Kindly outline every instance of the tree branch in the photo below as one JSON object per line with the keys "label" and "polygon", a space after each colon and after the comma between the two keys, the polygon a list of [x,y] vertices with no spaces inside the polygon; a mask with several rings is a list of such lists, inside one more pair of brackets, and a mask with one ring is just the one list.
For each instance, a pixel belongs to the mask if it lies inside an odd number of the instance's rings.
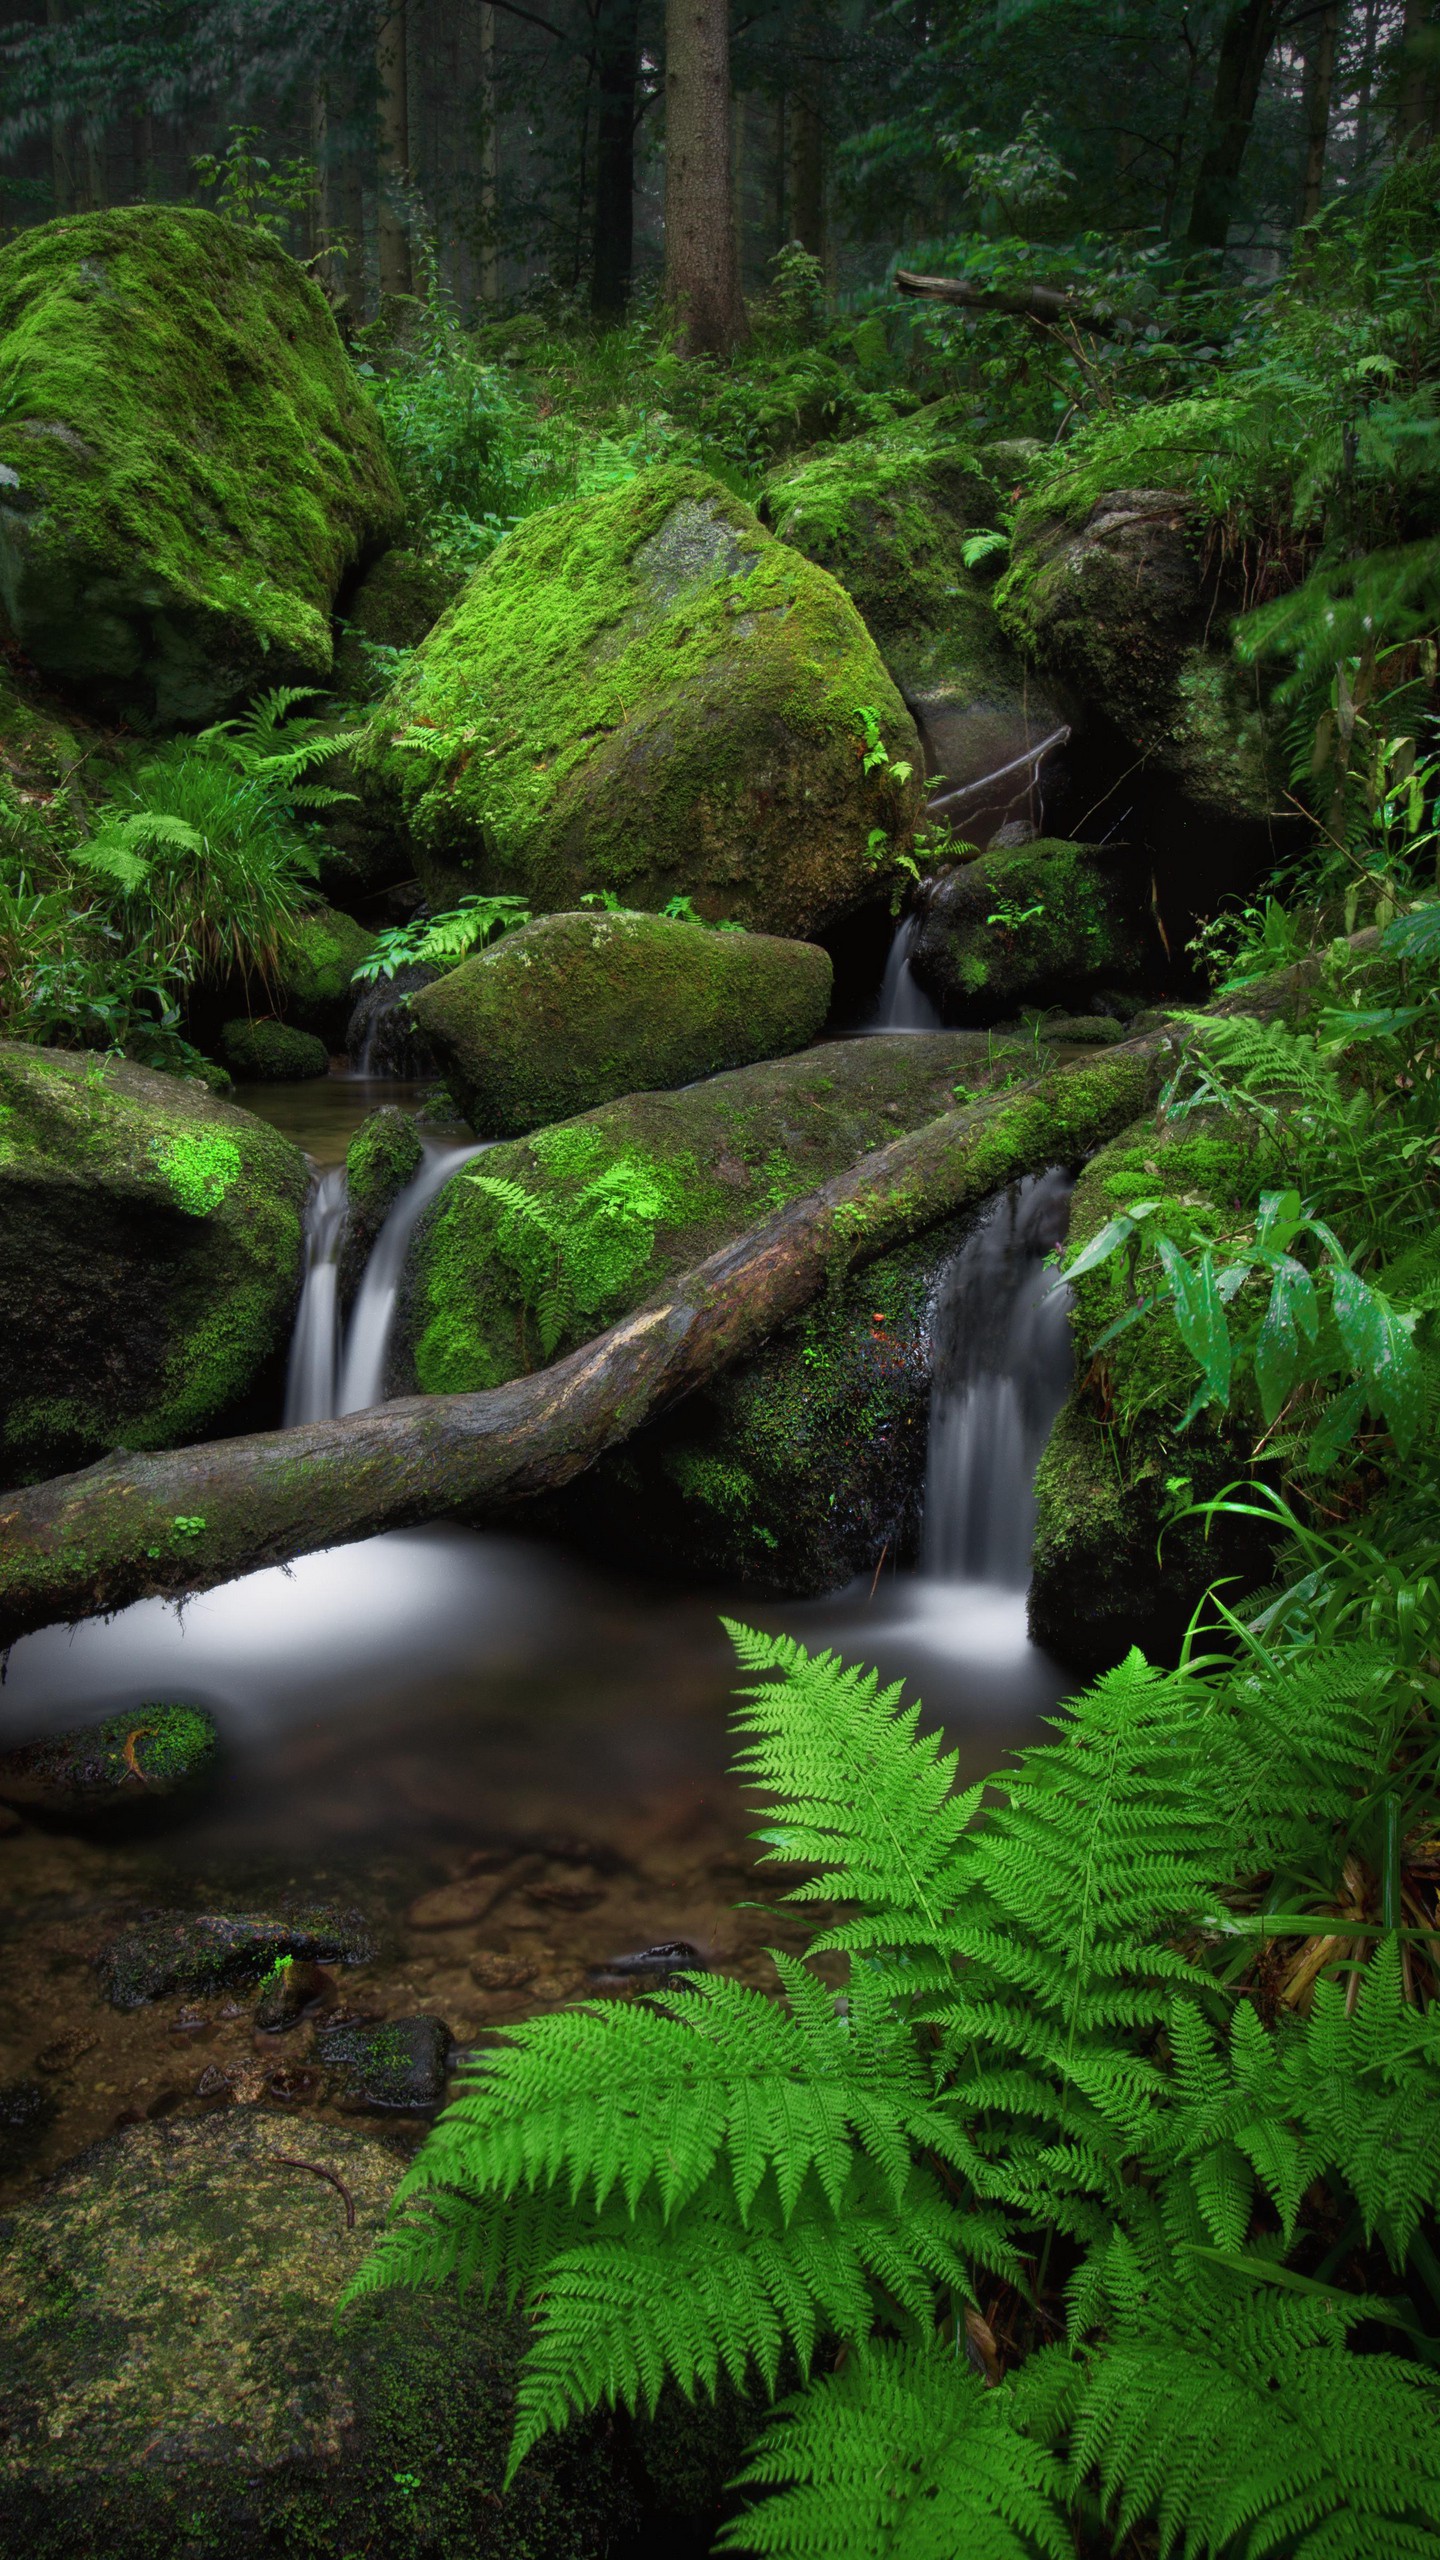
{"label": "tree branch", "polygon": [[894,277],[895,288],[903,294],[951,303],[982,312],[1029,318],[1045,326],[1074,323],[1101,336],[1115,337],[1125,334],[1112,311],[1080,304],[1069,292],[1039,284],[1019,289],[1000,288],[966,278],[926,277],[899,270]]}

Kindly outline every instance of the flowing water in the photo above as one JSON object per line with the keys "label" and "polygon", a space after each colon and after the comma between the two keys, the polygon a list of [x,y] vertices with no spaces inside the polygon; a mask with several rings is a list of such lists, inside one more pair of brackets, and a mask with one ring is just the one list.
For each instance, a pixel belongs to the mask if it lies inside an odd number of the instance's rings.
{"label": "flowing water", "polygon": [[[54,2112],[36,2149],[0,2178],[9,2195],[112,2125],[252,2095],[324,2108],[303,2068],[308,2027],[282,2042],[254,2037],[245,2000],[178,1996],[123,2014],[101,2001],[90,1959],[141,1908],[253,1909],[318,1898],[359,1904],[381,1939],[376,1962],[339,1978],[338,1995],[382,2015],[441,2014],[459,2042],[584,1994],[592,1966],[657,1942],[689,1938],[743,1980],[766,1981],[765,1945],[795,1942],[786,1917],[750,1908],[753,1812],[728,1774],[727,1705],[736,1676],[720,1613],[779,1629],[915,1681],[971,1781],[1000,1765],[1065,1691],[1064,1673],[1028,1642],[1023,1616],[1032,1465],[1063,1383],[1063,1306],[1043,1262],[1064,1221],[1065,1183],[1051,1174],[997,1205],[953,1264],[936,1310],[937,1377],[924,1570],[884,1572],[826,1600],[792,1604],[599,1572],[556,1544],[449,1525],[397,1532],[256,1573],[180,1606],[156,1601],[15,1644],[0,1689],[0,1736],[22,1739],[179,1696],[211,1708],[223,1738],[218,1776],[192,1803],[139,1809],[128,1825],[83,1833],[27,1824],[0,1840],[0,1921],[24,1956],[0,1971],[0,2081],[43,2070]],[[381,1233],[338,1376],[325,1302],[338,1184],[316,1188],[305,1390],[316,1401],[327,1340],[336,1402],[363,1401],[383,1383],[384,1339],[406,1233],[465,1152],[435,1150]]]}
{"label": "flowing water", "polygon": [[392,1206],[369,1257],[348,1327],[336,1393],[328,1411],[342,1415],[370,1408],[384,1400],[386,1365],[400,1281],[410,1240],[420,1216],[456,1172],[486,1150],[484,1144],[461,1148],[427,1140],[423,1166]]}
{"label": "flowing water", "polygon": [[910,959],[919,929],[919,919],[913,916],[900,919],[892,939],[871,1028],[878,1032],[909,1032],[932,1031],[943,1027],[940,1010],[915,979]]}
{"label": "flowing water", "polygon": [[339,1340],[338,1267],[348,1208],[344,1167],[331,1167],[315,1176],[306,1210],[304,1275],[288,1365],[282,1422],[287,1427],[324,1419],[334,1413]]}

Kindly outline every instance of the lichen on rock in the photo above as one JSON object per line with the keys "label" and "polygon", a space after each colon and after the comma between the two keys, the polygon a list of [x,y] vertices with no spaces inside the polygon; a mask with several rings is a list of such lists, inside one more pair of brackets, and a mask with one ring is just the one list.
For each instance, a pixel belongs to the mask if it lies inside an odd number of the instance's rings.
{"label": "lichen on rock", "polygon": [[9,1482],[59,1472],[115,1447],[164,1448],[220,1428],[241,1411],[283,1351],[300,1283],[302,1210],[308,1184],[304,1157],[278,1132],[209,1094],[203,1086],[108,1058],[8,1044],[0,1047],[0,1460]]}
{"label": "lichen on rock", "polygon": [[[460,887],[523,895],[537,913],[576,908],[585,891],[608,889],[652,911],[684,892],[711,923],[726,918],[782,934],[809,935],[873,896],[872,830],[904,839],[920,804],[919,748],[912,722],[851,602],[830,578],[767,533],[744,503],[700,472],[669,466],[644,472],[618,490],[542,511],[506,537],[412,658],[369,721],[355,764],[376,820],[405,831],[430,894],[449,900]],[[910,768],[903,778],[865,769],[864,709],[875,717],[891,763]]]}
{"label": "lichen on rock", "polygon": [[831,992],[831,962],[819,945],[766,935],[718,932],[645,913],[580,913],[540,917],[414,994],[410,1007],[469,1123],[479,1136],[512,1136],[632,1092],[662,1089],[801,1049],[824,1023]]}
{"label": "lichen on rock", "polygon": [[192,207],[138,204],[21,229],[0,251],[0,329],[5,339],[7,396],[0,422],[0,598],[23,648],[41,669],[107,711],[142,722],[198,724],[232,708],[259,685],[324,681],[332,666],[331,610],[343,576],[398,529],[400,496],[376,420],[317,285],[269,238]]}

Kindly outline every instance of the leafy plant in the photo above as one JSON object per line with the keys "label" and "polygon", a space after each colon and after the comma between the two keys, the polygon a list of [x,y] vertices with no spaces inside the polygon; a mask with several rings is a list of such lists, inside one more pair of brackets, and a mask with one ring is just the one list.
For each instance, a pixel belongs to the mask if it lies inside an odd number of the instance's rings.
{"label": "leafy plant", "polygon": [[518,896],[471,894],[463,898],[457,907],[434,915],[417,917],[401,927],[384,928],[376,937],[374,947],[352,974],[352,983],[367,984],[392,979],[400,967],[419,964],[449,968],[505,933],[531,922],[531,910]]}
{"label": "leafy plant", "polygon": [[223,153],[195,155],[189,164],[197,184],[215,191],[215,210],[227,220],[275,239],[284,239],[295,218],[305,213],[316,197],[320,175],[314,163],[296,156],[276,164],[257,149],[264,136],[259,126],[232,126]]}
{"label": "leafy plant", "polygon": [[657,1227],[671,1206],[671,1193],[658,1166],[636,1154],[622,1154],[583,1184],[570,1201],[543,1198],[513,1179],[480,1174],[465,1177],[498,1207],[493,1248],[515,1278],[522,1304],[535,1326],[541,1358],[548,1361],[575,1319],[593,1317],[615,1300],[650,1259]]}

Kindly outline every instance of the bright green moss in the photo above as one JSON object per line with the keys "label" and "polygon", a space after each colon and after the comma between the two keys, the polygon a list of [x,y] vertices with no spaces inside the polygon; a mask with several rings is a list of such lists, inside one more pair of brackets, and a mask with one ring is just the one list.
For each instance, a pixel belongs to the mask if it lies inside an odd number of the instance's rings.
{"label": "bright green moss", "polygon": [[[873,826],[904,836],[920,804],[919,753],[913,725],[852,604],[832,580],[766,533],[748,507],[698,471],[668,468],[646,472],[615,492],[538,513],[506,538],[424,643],[372,718],[356,761],[372,803],[407,826],[426,880],[522,894],[536,911],[575,909],[584,890],[607,887],[648,909],[685,890],[705,915],[801,936],[861,903],[874,886],[866,845]],[[913,768],[902,783],[862,773],[861,707],[875,711],[890,756]]]}
{"label": "bright green moss", "polygon": [[288,931],[276,981],[279,1004],[287,1020],[334,1043],[341,1038],[358,993],[352,983],[354,972],[375,947],[375,937],[343,911],[325,905],[299,917]]}
{"label": "bright green moss", "polygon": [[331,667],[330,607],[343,573],[399,522],[399,496],[373,413],[343,351],[321,291],[276,244],[194,208],[136,205],[21,230],[0,253],[0,332],[4,335],[6,397],[0,421],[0,596],[29,655],[49,673],[92,691],[109,707],[167,720],[199,720],[227,707],[257,684],[322,679]]}
{"label": "bright green moss", "polygon": [[154,1141],[151,1149],[181,1207],[194,1216],[204,1216],[221,1204],[242,1169],[239,1149],[231,1139],[218,1131],[201,1129]]}
{"label": "bright green moss", "polygon": [[325,1043],[313,1034],[272,1020],[251,1021],[239,1018],[222,1026],[221,1041],[227,1067],[236,1078],[242,1081],[295,1081],[315,1078],[328,1074],[330,1059]]}

